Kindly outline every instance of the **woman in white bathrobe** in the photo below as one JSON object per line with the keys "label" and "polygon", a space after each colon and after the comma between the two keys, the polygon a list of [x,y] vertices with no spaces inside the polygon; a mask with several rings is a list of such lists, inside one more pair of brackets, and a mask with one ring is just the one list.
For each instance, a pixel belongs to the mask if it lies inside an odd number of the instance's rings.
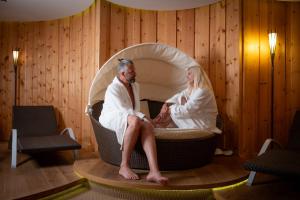
{"label": "woman in white bathrobe", "polygon": [[199,67],[192,67],[187,70],[187,89],[186,89],[170,98],[166,102],[163,106],[159,115],[154,120],[158,127],[168,127],[189,128],[194,128],[201,129],[205,131],[215,131],[219,132],[220,130],[216,128],[216,118],[218,113],[217,106],[213,92],[209,82],[205,80],[204,76],[201,76]]}

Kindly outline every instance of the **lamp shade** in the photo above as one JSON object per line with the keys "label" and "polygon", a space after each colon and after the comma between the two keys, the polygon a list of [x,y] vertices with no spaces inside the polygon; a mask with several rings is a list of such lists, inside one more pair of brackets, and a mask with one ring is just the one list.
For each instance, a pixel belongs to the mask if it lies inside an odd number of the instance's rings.
{"label": "lamp shade", "polygon": [[19,49],[14,49],[13,52],[13,62],[15,66],[18,62],[19,50]]}
{"label": "lamp shade", "polygon": [[271,54],[275,54],[276,44],[277,37],[277,33],[273,32],[272,32],[268,34],[269,36],[269,40],[270,52]]}

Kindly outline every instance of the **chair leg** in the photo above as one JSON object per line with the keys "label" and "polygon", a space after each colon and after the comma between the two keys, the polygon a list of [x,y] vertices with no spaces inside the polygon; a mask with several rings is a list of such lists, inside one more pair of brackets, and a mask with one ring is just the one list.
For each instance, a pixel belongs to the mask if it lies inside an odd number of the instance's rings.
{"label": "chair leg", "polygon": [[78,150],[73,150],[73,157],[74,161],[76,161],[78,157]]}
{"label": "chair leg", "polygon": [[247,185],[250,186],[252,185],[255,177],[256,173],[255,171],[251,171],[248,178]]}
{"label": "chair leg", "polygon": [[17,164],[17,131],[16,129],[12,129],[12,146],[11,150],[12,148],[11,161],[11,168],[16,168]]}

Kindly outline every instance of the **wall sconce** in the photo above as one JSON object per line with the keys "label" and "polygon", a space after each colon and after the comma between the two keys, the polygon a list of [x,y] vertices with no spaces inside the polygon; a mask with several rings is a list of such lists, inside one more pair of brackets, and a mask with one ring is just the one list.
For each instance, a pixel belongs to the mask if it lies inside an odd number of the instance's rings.
{"label": "wall sconce", "polygon": [[277,33],[276,32],[272,32],[268,34],[269,36],[269,41],[270,51],[272,66],[274,66],[274,61],[276,46],[277,37]]}
{"label": "wall sconce", "polygon": [[13,62],[14,66],[17,66],[18,62],[19,53],[19,49],[17,48],[13,50]]}
{"label": "wall sconce", "polygon": [[17,101],[17,85],[18,65],[19,52],[20,50],[19,48],[15,48],[13,51],[13,61],[15,76],[15,88],[14,103],[15,107],[17,104],[16,99]]}

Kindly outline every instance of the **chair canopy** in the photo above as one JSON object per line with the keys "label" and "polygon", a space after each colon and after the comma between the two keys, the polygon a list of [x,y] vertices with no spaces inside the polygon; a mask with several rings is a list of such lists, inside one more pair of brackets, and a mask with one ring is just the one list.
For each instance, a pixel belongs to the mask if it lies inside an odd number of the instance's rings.
{"label": "chair canopy", "polygon": [[186,88],[186,69],[193,67],[199,67],[202,75],[204,79],[211,88],[211,84],[206,74],[200,65],[192,58],[178,49],[164,44],[152,43],[145,43],[132,46],[124,49],[114,55],[98,70],[90,88],[88,103],[88,108],[89,108],[99,101],[104,99],[104,95],[107,87],[110,84],[117,73],[118,59],[122,58],[131,59],[135,65],[137,75],[136,79],[140,86],[140,95],[141,99],[148,99],[160,101],[164,101],[172,96],[176,93]]}

